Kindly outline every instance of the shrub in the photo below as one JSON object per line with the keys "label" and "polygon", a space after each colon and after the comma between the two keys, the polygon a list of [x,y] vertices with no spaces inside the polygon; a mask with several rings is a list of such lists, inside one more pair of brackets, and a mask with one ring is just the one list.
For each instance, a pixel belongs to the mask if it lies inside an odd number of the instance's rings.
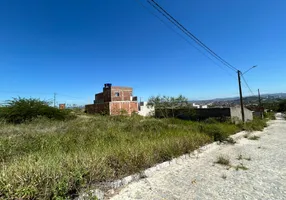
{"label": "shrub", "polygon": [[274,112],[264,112],[264,117],[269,119],[274,120],[276,119],[275,114]]}
{"label": "shrub", "polygon": [[252,120],[254,121],[247,122],[245,123],[243,127],[244,127],[244,130],[249,131],[262,131],[267,125],[265,120],[257,119]]}
{"label": "shrub", "polygon": [[203,121],[206,122],[204,123],[211,124],[218,123],[218,120],[215,118],[209,118]]}
{"label": "shrub", "polygon": [[211,137],[215,141],[220,141],[220,142],[224,141],[232,134],[233,134],[238,131],[238,128],[235,126],[230,124],[224,123],[215,123],[213,124],[205,124],[200,126],[200,131],[205,133]]}
{"label": "shrub", "polygon": [[232,123],[230,118],[228,117],[223,116],[221,117],[213,117],[205,119],[204,122],[209,124],[220,123],[218,122]]}
{"label": "shrub", "polygon": [[279,104],[278,108],[278,112],[285,112],[286,110],[286,100],[282,100]]}
{"label": "shrub", "polygon": [[29,99],[18,97],[20,98],[13,98],[13,100],[8,101],[8,106],[6,107],[1,108],[0,113],[0,118],[4,119],[8,122],[17,124],[29,121],[40,116],[50,118],[48,119],[64,120],[72,117],[69,111],[67,110],[60,110],[56,108],[52,107],[50,107],[46,101],[42,101],[38,99],[29,98]]}

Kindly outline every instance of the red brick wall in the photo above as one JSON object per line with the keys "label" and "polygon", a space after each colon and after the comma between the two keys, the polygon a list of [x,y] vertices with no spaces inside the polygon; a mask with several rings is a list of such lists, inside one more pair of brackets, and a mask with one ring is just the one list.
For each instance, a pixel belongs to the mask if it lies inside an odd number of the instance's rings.
{"label": "red brick wall", "polygon": [[111,88],[104,88],[103,90],[104,102],[110,102],[111,100]]}
{"label": "red brick wall", "polygon": [[[130,101],[130,98],[133,94],[133,90],[132,88],[118,87],[112,87],[111,92],[111,101]],[[119,93],[119,97],[116,96],[116,93]]]}
{"label": "red brick wall", "polygon": [[132,114],[132,112],[136,112],[137,114],[138,110],[138,103],[136,102],[130,102],[130,114]]}
{"label": "red brick wall", "polygon": [[[119,102],[108,102],[100,104],[95,104],[87,105],[86,104],[85,109],[88,114],[93,114],[97,113],[101,114],[104,113],[114,115],[119,115],[125,113],[123,112],[127,112],[128,115],[130,115],[134,112],[138,112],[138,103],[136,102],[130,102],[126,101],[126,102],[121,101]],[[124,110],[126,111],[123,111]]]}
{"label": "red brick wall", "polygon": [[104,102],[104,98],[103,93],[99,93],[95,95],[95,102],[99,102],[97,103],[101,102]]}
{"label": "red brick wall", "polygon": [[[103,92],[95,95],[95,102],[100,103],[104,102],[119,101],[129,101],[131,100],[131,96],[133,96],[133,89],[128,87],[113,87],[109,88],[103,88]],[[116,96],[116,93],[119,93],[119,96]]]}
{"label": "red brick wall", "polygon": [[[113,87],[103,88],[103,92],[95,95],[95,99],[94,104],[90,105],[86,105],[85,108],[86,112],[91,114],[96,113],[104,113],[114,115],[118,115],[123,113],[121,111],[125,110],[130,116],[133,112],[138,112],[138,104],[136,99],[136,101],[132,101],[131,96],[133,96],[133,89],[129,87],[123,87],[111,86]],[[119,93],[119,96],[116,96],[116,93]]]}
{"label": "red brick wall", "polygon": [[110,103],[110,114],[113,115],[120,115],[121,113],[121,103],[119,102],[114,102]]}
{"label": "red brick wall", "polygon": [[97,113],[102,114],[110,114],[109,105],[109,103],[99,103],[101,104],[96,104],[86,105],[85,107],[85,111],[89,114],[93,114]]}
{"label": "red brick wall", "polygon": [[66,108],[66,104],[59,104],[59,109],[65,109]]}
{"label": "red brick wall", "polygon": [[[117,115],[121,114],[125,112],[127,112],[127,114],[131,115],[133,111],[134,112],[138,112],[138,103],[136,102],[131,102],[125,101],[127,102],[111,102],[110,105],[111,111],[111,115]],[[123,111],[124,110],[126,111]]]}

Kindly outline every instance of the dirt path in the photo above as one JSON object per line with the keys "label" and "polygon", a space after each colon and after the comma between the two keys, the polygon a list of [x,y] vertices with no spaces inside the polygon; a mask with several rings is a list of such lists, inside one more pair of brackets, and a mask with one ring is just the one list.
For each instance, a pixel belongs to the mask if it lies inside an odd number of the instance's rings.
{"label": "dirt path", "polygon": [[[269,126],[262,132],[255,132],[251,134],[259,136],[258,140],[252,140],[243,137],[234,144],[216,145],[208,151],[202,154],[197,158],[191,158],[179,164],[175,163],[157,172],[151,176],[136,182],[132,183],[121,190],[118,195],[114,196],[112,200],[143,199],[157,199],[155,200],[164,199],[212,199],[235,199],[239,200],[244,199],[274,199],[272,200],[286,199],[286,121],[280,118],[279,114],[277,120],[271,121]],[[214,163],[220,155],[229,158],[231,167],[215,164]],[[236,170],[237,166],[241,168]]]}

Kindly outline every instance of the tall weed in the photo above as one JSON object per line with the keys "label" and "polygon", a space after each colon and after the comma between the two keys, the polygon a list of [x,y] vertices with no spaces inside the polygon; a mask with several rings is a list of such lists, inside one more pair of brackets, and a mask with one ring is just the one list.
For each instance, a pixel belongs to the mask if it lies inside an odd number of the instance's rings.
{"label": "tall weed", "polygon": [[[165,119],[143,118],[139,116],[128,117],[124,116],[113,117],[96,115],[96,116],[81,117],[66,121],[58,121],[45,118],[38,118],[31,121],[17,125],[12,125],[1,121],[0,132],[0,159],[1,163],[0,186],[0,199],[67,199],[78,193],[82,188],[123,177],[140,171],[156,164],[190,152],[205,144],[216,140],[220,141],[239,130],[235,124],[214,122],[210,123],[186,121],[175,119]],[[245,125],[255,129],[260,122]]]}

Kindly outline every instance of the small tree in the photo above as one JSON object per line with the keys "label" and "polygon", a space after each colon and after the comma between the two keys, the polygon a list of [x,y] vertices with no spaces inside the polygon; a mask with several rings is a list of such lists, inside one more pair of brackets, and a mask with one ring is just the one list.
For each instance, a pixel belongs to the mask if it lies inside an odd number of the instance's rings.
{"label": "small tree", "polygon": [[8,101],[8,105],[5,107],[1,109],[0,117],[5,119],[7,122],[16,123],[21,123],[23,122],[32,120],[34,118],[41,116],[46,117],[52,119],[64,120],[65,119],[69,116],[69,112],[65,110],[60,110],[56,108],[52,107],[50,107],[48,102],[37,99],[29,98],[31,99],[22,98],[18,97],[20,98],[13,98],[12,100]]}
{"label": "small tree", "polygon": [[179,97],[162,96],[158,95],[159,96],[153,96],[149,98],[147,105],[155,107],[156,112],[159,112],[160,116],[164,117],[165,118],[170,116],[171,115],[172,117],[176,117],[176,110],[181,109],[186,109],[191,107],[191,105],[189,103],[187,98],[181,95],[177,96]]}
{"label": "small tree", "polygon": [[278,112],[285,112],[286,110],[286,100],[283,100],[279,102],[278,108]]}

